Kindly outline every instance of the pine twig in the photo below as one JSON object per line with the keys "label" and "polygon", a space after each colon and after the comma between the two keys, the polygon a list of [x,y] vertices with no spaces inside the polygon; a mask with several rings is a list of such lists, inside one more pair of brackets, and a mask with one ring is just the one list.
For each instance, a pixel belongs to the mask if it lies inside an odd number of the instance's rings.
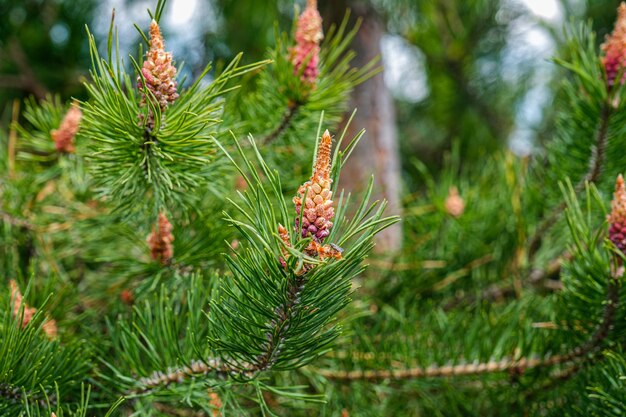
{"label": "pine twig", "polygon": [[5,222],[17,227],[23,228],[29,230],[34,230],[35,226],[26,220],[15,217],[1,210],[0,211],[0,218]]}
{"label": "pine twig", "polygon": [[174,368],[168,368],[166,372],[159,371],[155,371],[148,377],[137,379],[138,387],[128,392],[132,395],[145,394],[157,388],[166,387],[172,384],[181,383],[187,379],[200,376],[214,375],[217,377],[225,377],[234,373],[240,374],[241,370],[232,368],[217,359],[209,359],[205,361],[192,361],[189,366]]}
{"label": "pine twig", "polygon": [[220,378],[236,375],[252,378],[256,374],[272,367],[280,351],[285,338],[285,333],[289,328],[289,322],[300,304],[300,294],[305,282],[305,276],[300,276],[291,281],[287,289],[287,304],[276,309],[276,317],[270,323],[271,329],[267,333],[267,340],[264,353],[258,356],[256,363],[252,364],[239,364],[242,366],[232,366],[218,359],[213,358],[202,361],[192,361],[189,366],[174,368],[169,368],[165,371],[155,371],[150,376],[138,379],[137,383],[138,387],[127,392],[131,395],[145,394],[155,389],[183,382],[188,378],[201,377],[211,375]]}
{"label": "pine twig", "polygon": [[272,142],[280,136],[289,126],[293,118],[297,112],[301,105],[301,103],[296,101],[289,101],[287,109],[279,125],[273,130],[264,137],[260,142],[261,143],[266,145]]}
{"label": "pine twig", "polygon": [[48,404],[55,407],[57,403],[56,396],[54,393],[47,397],[41,394],[35,396],[32,392],[24,391],[22,388],[13,386],[5,383],[0,383],[0,397],[13,404],[19,404],[26,398],[44,408]]}
{"label": "pine twig", "polygon": [[[577,194],[584,189],[586,183],[595,183],[598,179],[604,162],[607,142],[607,137],[609,124],[612,113],[612,109],[611,105],[607,100],[602,107],[600,115],[600,122],[589,169],[586,174],[576,185],[574,189],[575,193]],[[552,209],[550,213],[542,222],[538,227],[530,241],[528,257],[532,259],[541,246],[544,235],[556,222],[566,207],[565,201],[563,201]]]}
{"label": "pine twig", "polygon": [[572,362],[590,355],[596,355],[612,328],[619,301],[619,278],[612,274],[609,279],[607,288],[606,301],[602,321],[590,339],[583,344],[562,355],[556,355],[545,358],[521,358],[517,360],[508,359],[479,363],[430,367],[426,368],[421,367],[401,369],[338,371],[325,369],[316,369],[316,373],[332,380],[345,381],[365,380],[370,381],[389,379],[409,379],[462,376],[484,374],[488,373],[509,372],[521,373],[531,369],[552,366]]}

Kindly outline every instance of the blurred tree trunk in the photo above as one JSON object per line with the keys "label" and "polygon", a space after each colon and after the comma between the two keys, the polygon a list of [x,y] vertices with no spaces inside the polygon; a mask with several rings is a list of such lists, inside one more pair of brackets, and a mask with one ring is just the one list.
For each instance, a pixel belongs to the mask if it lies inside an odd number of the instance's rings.
{"label": "blurred tree trunk", "polygon": [[[372,174],[375,176],[374,195],[376,199],[386,199],[388,203],[387,214],[401,214],[401,179],[394,102],[384,82],[383,74],[381,72],[355,89],[350,107],[358,110],[348,132],[350,139],[363,128],[367,131],[344,168],[341,181],[343,187],[352,192],[361,192]],[[351,20],[356,21],[357,17],[363,20],[361,27],[352,44],[352,49],[358,54],[352,65],[360,67],[381,54],[381,40],[385,30],[384,22],[368,2],[359,0],[320,0],[320,10],[324,18],[326,29],[331,23],[339,24],[345,16],[346,9],[351,9]],[[399,250],[402,242],[402,228],[397,224],[377,235],[376,251],[393,254]]]}

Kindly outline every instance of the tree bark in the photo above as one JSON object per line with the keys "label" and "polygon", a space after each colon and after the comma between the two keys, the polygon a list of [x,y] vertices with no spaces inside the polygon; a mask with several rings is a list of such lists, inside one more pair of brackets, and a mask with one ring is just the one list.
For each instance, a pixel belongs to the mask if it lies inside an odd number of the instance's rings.
{"label": "tree bark", "polygon": [[[387,214],[401,215],[401,178],[394,102],[384,82],[383,74],[379,73],[356,88],[352,96],[349,113],[356,107],[357,112],[348,130],[348,137],[351,138],[364,128],[366,132],[351,156],[342,173],[342,184],[345,189],[355,193],[361,192],[372,174],[374,175],[374,197],[381,200],[385,198],[388,202]],[[347,8],[351,8],[351,19],[362,18],[362,25],[351,46],[357,54],[353,66],[361,67],[381,54],[381,41],[385,31],[384,22],[367,1],[353,0],[328,0],[321,2],[321,12],[327,28],[332,23],[339,24],[344,17]],[[400,224],[396,224],[377,235],[376,252],[392,255],[400,249],[402,241],[402,229]]]}

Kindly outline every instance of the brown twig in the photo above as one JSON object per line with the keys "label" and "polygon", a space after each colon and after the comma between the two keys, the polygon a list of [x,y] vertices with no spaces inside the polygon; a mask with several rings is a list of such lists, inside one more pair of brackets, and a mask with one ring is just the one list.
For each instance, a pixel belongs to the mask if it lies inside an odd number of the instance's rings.
{"label": "brown twig", "polygon": [[256,373],[270,369],[280,353],[290,321],[300,305],[300,297],[306,278],[302,275],[291,281],[287,289],[287,302],[276,309],[276,316],[269,324],[270,330],[266,333],[267,337],[263,353],[257,357],[255,363],[232,365],[221,360],[213,358],[202,361],[193,361],[187,366],[167,369],[166,371],[155,371],[150,376],[138,379],[136,388],[129,391],[129,395],[138,395],[147,393],[155,389],[182,382],[189,378],[202,377],[210,375],[223,378],[229,376],[238,376],[251,379]]}
{"label": "brown twig", "polygon": [[205,361],[193,361],[187,366],[175,368],[169,368],[165,371],[155,371],[150,376],[138,379],[138,387],[130,391],[129,394],[134,395],[147,393],[155,389],[177,383],[181,383],[188,378],[201,377],[211,375],[218,377],[224,377],[234,374],[242,374],[242,371],[229,366],[218,359],[209,359]]}
{"label": "brown twig", "polygon": [[0,218],[5,222],[17,227],[19,227],[30,230],[34,230],[35,226],[30,223],[26,220],[18,218],[15,217],[1,210],[0,211]]}
{"label": "brown twig", "polygon": [[329,379],[343,381],[366,380],[370,381],[388,379],[409,379],[459,376],[503,372],[513,372],[520,373],[531,369],[550,366],[572,362],[590,355],[596,355],[607,336],[613,324],[619,301],[619,279],[612,273],[608,282],[605,307],[601,323],[588,341],[565,354],[552,356],[545,358],[532,358],[508,359],[479,363],[429,367],[425,368],[420,367],[401,369],[340,371],[320,369],[316,370],[317,373]]}
{"label": "brown twig", "polygon": [[280,136],[288,127],[292,119],[295,115],[301,104],[299,102],[291,101],[288,104],[287,110],[284,115],[279,125],[273,130],[266,135],[259,143],[265,144],[269,144]]}
{"label": "brown twig", "polygon": [[[575,193],[577,194],[584,189],[586,183],[595,183],[598,179],[604,162],[607,142],[607,136],[609,124],[612,113],[612,107],[610,103],[606,102],[601,109],[600,118],[600,122],[594,148],[593,149],[589,169],[585,176],[577,183],[574,189]],[[565,200],[552,209],[547,217],[541,222],[530,241],[528,257],[532,259],[541,246],[545,233],[554,225],[561,215],[566,206]]]}

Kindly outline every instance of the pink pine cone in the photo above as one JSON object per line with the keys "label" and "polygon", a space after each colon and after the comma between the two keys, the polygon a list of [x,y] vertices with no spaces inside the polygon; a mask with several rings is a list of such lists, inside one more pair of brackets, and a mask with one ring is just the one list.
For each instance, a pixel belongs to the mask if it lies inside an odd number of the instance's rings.
{"label": "pink pine cone", "polygon": [[[319,74],[318,68],[320,47],[319,44],[323,38],[322,23],[322,19],[317,9],[317,4],[315,0],[309,0],[305,9],[298,19],[295,36],[296,45],[291,50],[291,58],[296,75],[302,70],[301,80],[313,84]],[[305,65],[304,69],[301,68]]]}
{"label": "pink pine cone", "polygon": [[82,116],[82,113],[79,106],[75,101],[65,115],[58,129],[53,130],[50,132],[52,138],[55,143],[55,147],[58,152],[65,153],[72,153],[75,151],[74,142],[75,137],[79,129]]}
{"label": "pink pine cone", "polygon": [[[626,3],[622,2],[618,9],[618,15],[613,32],[607,36],[605,41],[601,47],[604,54],[602,61],[606,73],[608,86],[612,88],[619,73],[626,69]],[[626,79],[626,73],[624,73],[620,81],[623,84]]]}
{"label": "pink pine cone", "polygon": [[615,245],[619,249],[626,255],[626,187],[621,173],[617,178],[611,212],[608,217],[609,227],[609,238]]}
{"label": "pink pine cone", "polygon": [[[158,105],[162,113],[170,105],[179,97],[177,90],[177,82],[175,78],[177,71],[172,62],[172,54],[164,51],[164,42],[158,24],[153,20],[150,26],[150,48],[146,55],[141,71],[146,84],[144,87],[141,76],[137,76],[137,85],[142,94],[142,98],[140,104],[141,107],[145,106],[147,100],[152,98],[145,90],[149,90],[154,97],[155,105]],[[150,110],[147,123],[150,127],[154,127],[154,116]]]}
{"label": "pink pine cone", "polygon": [[[334,217],[334,211],[332,197],[330,173],[330,156],[332,140],[327,129],[321,139],[318,149],[317,158],[311,179],[299,187],[297,196],[293,199],[297,216],[296,221],[296,229],[304,237],[313,236],[316,240],[320,242],[330,234],[330,229],[333,224],[330,220]],[[300,227],[299,219],[302,212],[302,227]]]}

